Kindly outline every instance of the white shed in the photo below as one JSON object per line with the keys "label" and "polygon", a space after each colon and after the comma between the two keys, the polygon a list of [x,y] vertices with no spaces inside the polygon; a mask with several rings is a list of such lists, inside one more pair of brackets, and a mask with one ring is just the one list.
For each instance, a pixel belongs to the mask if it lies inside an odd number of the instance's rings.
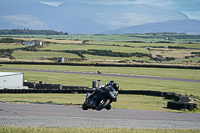
{"label": "white shed", "polygon": [[0,72],[0,89],[8,88],[9,89],[24,89],[28,87],[23,87],[24,73],[20,73],[6,72]]}

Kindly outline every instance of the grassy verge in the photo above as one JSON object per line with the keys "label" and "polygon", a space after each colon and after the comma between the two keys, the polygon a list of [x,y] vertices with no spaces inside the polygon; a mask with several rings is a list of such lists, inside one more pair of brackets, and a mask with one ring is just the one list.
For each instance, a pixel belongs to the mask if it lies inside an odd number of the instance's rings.
{"label": "grassy verge", "polygon": [[[85,100],[85,94],[0,94],[0,101],[5,102],[31,102],[36,103],[34,102],[41,103],[47,103],[71,105],[81,106]],[[183,110],[177,111],[179,110],[171,110],[166,108],[167,106],[167,101],[170,101],[160,97],[147,96],[139,95],[125,95],[119,94],[118,101],[111,104],[113,108],[129,109],[144,110],[161,111],[180,112],[184,112]],[[193,110],[195,111],[190,111],[194,113],[199,113],[200,111],[198,110]]]}
{"label": "grassy verge", "polygon": [[36,133],[40,132],[45,133],[75,133],[73,132],[80,133],[122,133],[120,132],[127,133],[162,133],[189,133],[187,132],[194,133],[198,133],[200,130],[175,129],[135,129],[117,128],[58,128],[52,127],[48,128],[40,127],[0,127],[0,132],[3,133],[26,133]]}

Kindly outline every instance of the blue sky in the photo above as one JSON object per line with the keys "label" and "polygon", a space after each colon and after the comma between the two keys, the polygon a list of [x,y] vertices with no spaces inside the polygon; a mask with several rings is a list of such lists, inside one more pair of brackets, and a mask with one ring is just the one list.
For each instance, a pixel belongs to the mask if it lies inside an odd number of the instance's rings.
{"label": "blue sky", "polygon": [[63,2],[80,2],[90,4],[103,4],[116,5],[120,5],[137,4],[145,4],[157,6],[167,9],[172,10],[177,10],[185,14],[190,18],[192,19],[196,19],[200,20],[200,0],[38,0],[52,5],[57,6]]}

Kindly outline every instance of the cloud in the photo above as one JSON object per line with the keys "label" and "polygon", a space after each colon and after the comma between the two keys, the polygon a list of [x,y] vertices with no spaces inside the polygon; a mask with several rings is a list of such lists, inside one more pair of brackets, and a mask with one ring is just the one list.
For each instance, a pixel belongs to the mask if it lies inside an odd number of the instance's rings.
{"label": "cloud", "polygon": [[2,16],[4,20],[10,23],[21,26],[26,27],[32,29],[47,29],[48,26],[44,23],[43,22],[38,20],[39,19],[31,15],[8,15],[6,16]]}
{"label": "cloud", "polygon": [[[139,4],[145,4],[150,5],[157,6],[170,10],[176,10],[182,12],[186,14],[191,18],[200,19],[200,16],[197,15],[200,10],[200,0],[42,0],[46,2],[46,4],[53,4],[55,7],[58,3],[63,2],[80,2],[90,4],[110,5],[122,5]],[[52,3],[47,3],[47,2],[51,2]]]}
{"label": "cloud", "polygon": [[57,7],[65,2],[52,2],[44,1],[40,1],[40,3],[41,3],[52,6]]}
{"label": "cloud", "polygon": [[200,14],[199,16],[200,8],[200,0],[96,0],[95,2],[100,4],[119,5],[139,4],[144,4],[156,6],[161,7],[165,9],[172,10],[176,10],[184,13],[190,17],[191,18],[196,19],[200,19]]}
{"label": "cloud", "polygon": [[137,4],[146,4],[151,5],[158,6],[162,7],[166,9],[176,10],[183,11],[200,11],[200,1],[198,0],[136,0],[132,3]]}
{"label": "cloud", "polygon": [[177,10],[181,12],[186,14],[187,15],[191,18],[196,19],[200,19],[200,14],[199,16],[200,8],[200,1],[198,0],[137,0],[134,2],[132,3],[139,4],[146,4],[162,7],[166,9],[173,10]]}

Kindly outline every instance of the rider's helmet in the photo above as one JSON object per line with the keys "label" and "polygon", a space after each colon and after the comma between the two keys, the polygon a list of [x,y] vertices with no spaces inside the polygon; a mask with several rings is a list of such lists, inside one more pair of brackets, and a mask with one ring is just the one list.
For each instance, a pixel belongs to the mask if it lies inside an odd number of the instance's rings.
{"label": "rider's helmet", "polygon": [[113,85],[115,83],[112,79],[109,83],[109,85]]}
{"label": "rider's helmet", "polygon": [[119,88],[119,86],[116,82],[115,84],[114,82],[113,87],[117,92]]}

